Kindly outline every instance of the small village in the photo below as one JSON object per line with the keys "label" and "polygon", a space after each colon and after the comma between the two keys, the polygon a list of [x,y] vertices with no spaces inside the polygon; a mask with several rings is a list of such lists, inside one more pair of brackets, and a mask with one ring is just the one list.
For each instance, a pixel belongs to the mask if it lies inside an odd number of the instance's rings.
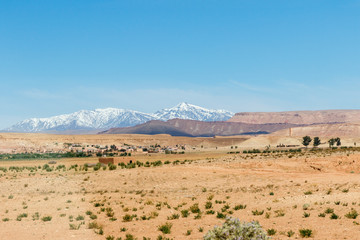
{"label": "small village", "polygon": [[[126,156],[130,156],[133,154],[184,154],[187,149],[186,145],[164,146],[160,146],[159,144],[144,146],[138,146],[126,144],[99,145],[95,144],[67,143],[59,144],[55,143],[52,145],[44,146],[36,148],[37,147],[24,147],[24,146],[15,148],[10,151],[7,151],[3,149],[0,152],[0,154],[68,154],[72,154],[80,157],[85,156],[90,157],[92,156],[101,157]],[[196,148],[190,148],[193,150]]]}

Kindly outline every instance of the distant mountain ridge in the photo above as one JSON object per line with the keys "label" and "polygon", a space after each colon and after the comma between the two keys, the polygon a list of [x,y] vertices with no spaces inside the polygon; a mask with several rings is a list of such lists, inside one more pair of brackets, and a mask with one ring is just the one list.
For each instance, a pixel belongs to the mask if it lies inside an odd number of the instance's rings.
{"label": "distant mountain ridge", "polygon": [[228,122],[236,122],[256,124],[273,123],[281,123],[304,124],[330,124],[339,123],[360,122],[360,110],[319,110],[317,111],[296,111],[274,112],[242,112],[236,113],[233,117],[228,120]]}
{"label": "distant mountain ridge", "polygon": [[120,128],[112,128],[99,134],[145,134],[149,135],[164,134],[168,134],[172,136],[201,137],[225,136],[240,135],[245,135],[268,134],[280,130],[300,126],[293,124],[252,124],[222,121],[212,122],[199,121],[195,120],[177,119],[170,119],[172,120],[165,121],[153,120],[136,126]]}
{"label": "distant mountain ridge", "polygon": [[212,110],[206,109],[201,107],[186,103],[181,103],[174,107],[169,109],[165,109],[158,111],[154,114],[157,119],[164,121],[172,119],[183,119],[203,121],[209,122],[210,121],[225,121],[231,118],[235,114],[225,110]]}
{"label": "distant mountain ridge", "polygon": [[160,120],[164,121],[175,118],[203,121],[226,121],[234,115],[232,112],[224,110],[215,110],[207,109],[194,105],[186,103],[181,103],[172,108],[166,109],[158,111],[153,114],[144,113],[136,111],[123,109],[111,108],[88,110],[82,110],[74,113],[55,116],[47,118],[32,118],[21,121],[6,129],[7,132],[49,132],[82,131],[87,130],[91,131],[96,130],[103,130],[112,128],[133,126],[147,122],[151,120]]}
{"label": "distant mountain ridge", "polygon": [[[338,134],[342,135],[351,133],[351,125],[343,123],[353,123],[360,122],[360,110],[321,110],[319,111],[300,111],[278,112],[243,112],[237,113],[227,121],[208,122],[182,119],[173,119],[166,121],[151,121],[131,127],[119,128],[114,128],[101,132],[105,134],[147,134],[151,135],[158,134],[169,134],[173,136],[207,137],[212,136],[225,136],[249,134],[253,135],[262,134],[268,134],[278,132],[283,135],[289,135],[290,133],[299,133],[301,128],[305,132],[306,130],[313,129],[317,131],[321,135]],[[171,111],[167,111],[163,116],[174,116]],[[284,130],[291,128],[293,131]],[[322,125],[322,127],[317,127],[317,125]],[[309,132],[306,133],[311,135]]]}

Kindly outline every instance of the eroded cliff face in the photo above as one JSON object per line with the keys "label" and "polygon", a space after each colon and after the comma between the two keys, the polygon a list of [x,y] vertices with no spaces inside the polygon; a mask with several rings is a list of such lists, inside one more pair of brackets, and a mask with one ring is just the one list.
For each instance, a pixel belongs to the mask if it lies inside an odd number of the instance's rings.
{"label": "eroded cliff face", "polygon": [[237,113],[227,122],[238,122],[252,124],[282,123],[307,125],[314,124],[344,123],[356,122],[360,122],[360,110],[322,110],[320,111],[300,111],[278,112],[245,112]]}
{"label": "eroded cliff face", "polygon": [[[327,124],[311,125],[300,127],[295,127],[291,129],[291,133],[292,137],[300,137],[308,135],[309,136],[331,137],[360,138],[360,124],[356,123],[341,123],[339,124]],[[289,136],[289,129],[284,129],[275,132],[270,135],[275,136]]]}

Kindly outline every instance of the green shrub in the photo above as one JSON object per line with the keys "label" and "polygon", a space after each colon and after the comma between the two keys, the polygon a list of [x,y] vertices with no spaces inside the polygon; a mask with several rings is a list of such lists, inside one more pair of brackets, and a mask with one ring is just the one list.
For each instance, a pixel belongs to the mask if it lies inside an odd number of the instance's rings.
{"label": "green shrub", "polygon": [[234,208],[234,210],[236,210],[245,209],[246,207],[246,205],[238,204],[240,205],[236,205]]}
{"label": "green shrub", "polygon": [[353,208],[350,212],[345,215],[345,217],[349,218],[350,219],[356,219],[358,215],[357,211],[354,209]]}
{"label": "green shrub", "polygon": [[190,207],[190,211],[193,213],[200,213],[200,209],[199,208],[198,203],[196,203]]}
{"label": "green shrub", "polygon": [[170,234],[171,232],[172,224],[170,223],[166,223],[158,227],[158,230],[165,234]]}
{"label": "green shrub", "polygon": [[220,213],[222,212],[217,212],[217,216],[216,217],[220,219],[222,219],[226,218],[226,214]]}
{"label": "green shrub", "polygon": [[69,224],[70,231],[71,230],[79,230],[79,229],[81,225],[81,224],[76,225],[78,224]]}
{"label": "green shrub", "polygon": [[90,222],[88,225],[88,228],[91,229],[100,229],[101,228],[96,221],[92,221],[94,222]]}
{"label": "green shrub", "polygon": [[277,231],[274,229],[269,229],[268,228],[267,233],[269,236],[275,235]]}
{"label": "green shrub", "polygon": [[262,215],[264,212],[264,210],[260,211],[256,210],[251,212],[253,213],[252,214],[256,216],[257,215]]}
{"label": "green shrub", "polygon": [[52,217],[50,216],[45,216],[40,219],[45,222],[47,221],[51,221],[52,219]]}
{"label": "green shrub", "polygon": [[108,168],[109,166],[109,170],[116,170],[117,166],[113,164],[109,163]]}
{"label": "green shrub", "polygon": [[334,213],[334,209],[330,208],[327,208],[325,211],[326,214]]}
{"label": "green shrub", "polygon": [[126,234],[126,236],[125,240],[136,240],[136,238],[131,234]]}
{"label": "green shrub", "polygon": [[205,208],[206,209],[211,209],[212,207],[212,202],[208,201],[207,203],[206,201]]}
{"label": "green shrub", "polygon": [[166,219],[170,220],[179,219],[180,215],[175,213],[173,214]]}
{"label": "green shrub", "polygon": [[291,230],[287,232],[286,236],[291,237],[296,233]]}
{"label": "green shrub", "polygon": [[299,232],[301,237],[306,238],[311,237],[312,235],[312,230],[310,229],[300,229]]}
{"label": "green shrub", "polygon": [[185,209],[183,210],[181,210],[181,214],[183,218],[185,218],[189,216],[189,210]]}
{"label": "green shrub", "polygon": [[242,223],[237,219],[228,217],[223,225],[214,227],[215,228],[211,230],[204,236],[204,240],[233,239],[251,240],[253,239],[262,240],[266,240],[270,239],[262,228],[258,222],[254,221],[249,223],[247,222]]}

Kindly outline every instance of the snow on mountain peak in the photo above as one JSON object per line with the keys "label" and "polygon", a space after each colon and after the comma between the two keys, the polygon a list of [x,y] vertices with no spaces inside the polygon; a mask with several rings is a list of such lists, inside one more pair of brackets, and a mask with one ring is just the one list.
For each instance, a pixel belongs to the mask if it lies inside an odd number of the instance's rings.
{"label": "snow on mountain peak", "polygon": [[231,112],[223,110],[213,110],[207,109],[194,105],[183,102],[170,109],[164,109],[157,112],[155,114],[159,119],[166,120],[177,118],[204,121],[223,121],[227,120],[233,116],[234,114]]}
{"label": "snow on mountain peak", "polygon": [[113,108],[109,108],[90,110],[81,110],[73,113],[60,115],[47,118],[32,118],[24,120],[4,130],[15,132],[39,132],[54,131],[77,130],[104,129],[133,126],[144,123],[151,120],[162,120],[164,121],[175,118],[196,120],[203,121],[225,121],[235,115],[231,112],[223,110],[211,110],[183,102],[172,108],[160,110],[153,114],[149,114],[131,110]]}

